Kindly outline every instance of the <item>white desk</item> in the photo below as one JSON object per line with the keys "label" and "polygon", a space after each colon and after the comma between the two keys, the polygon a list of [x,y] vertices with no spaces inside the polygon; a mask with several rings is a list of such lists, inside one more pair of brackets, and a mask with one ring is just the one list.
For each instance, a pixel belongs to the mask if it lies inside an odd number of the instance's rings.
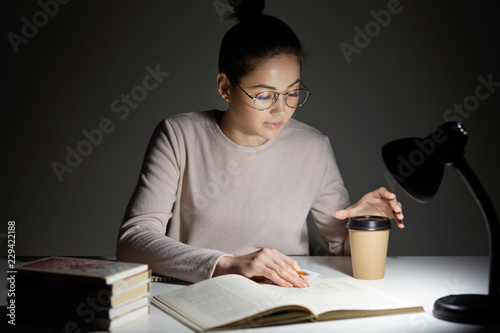
{"label": "white desk", "polygon": [[[366,283],[409,300],[418,301],[425,309],[426,313],[420,313],[313,323],[300,324],[230,331],[223,332],[256,333],[278,332],[282,333],[335,332],[395,332],[399,333],[414,332],[430,332],[435,333],[448,332],[452,333],[469,332],[500,332],[500,324],[487,327],[483,326],[446,322],[432,316],[433,303],[439,297],[450,294],[463,293],[472,293],[487,294],[488,285],[489,257],[408,257],[388,257],[387,262],[385,279],[373,281],[363,281]],[[147,317],[130,324],[118,330],[119,333],[155,332],[162,333],[180,333],[193,331],[157,308],[151,305],[151,314]],[[339,277],[352,274],[350,257],[294,257],[304,269],[320,272],[323,278],[332,277]],[[181,284],[152,283],[152,295],[184,287]],[[0,305],[6,307],[6,289],[2,288]],[[6,257],[1,257],[2,272],[6,272]],[[2,316],[2,326],[6,321],[6,317]]]}

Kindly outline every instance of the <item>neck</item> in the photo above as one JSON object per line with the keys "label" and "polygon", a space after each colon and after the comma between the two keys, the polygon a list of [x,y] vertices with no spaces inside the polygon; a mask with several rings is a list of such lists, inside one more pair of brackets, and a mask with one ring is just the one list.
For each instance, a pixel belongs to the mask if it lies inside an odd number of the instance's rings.
{"label": "neck", "polygon": [[269,140],[250,133],[245,133],[244,129],[239,129],[237,125],[238,123],[237,119],[235,119],[233,114],[227,109],[223,114],[221,118],[218,122],[221,130],[225,136],[235,143],[241,146],[248,147],[257,147],[263,145]]}

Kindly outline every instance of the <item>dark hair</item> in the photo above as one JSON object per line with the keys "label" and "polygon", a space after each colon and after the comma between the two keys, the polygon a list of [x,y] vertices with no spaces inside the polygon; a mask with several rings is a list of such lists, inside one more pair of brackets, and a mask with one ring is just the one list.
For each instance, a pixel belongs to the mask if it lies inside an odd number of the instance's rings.
{"label": "dark hair", "polygon": [[240,21],[226,33],[222,41],[219,56],[219,72],[225,73],[232,85],[238,84],[241,78],[249,73],[257,67],[260,62],[264,61],[283,54],[288,54],[297,56],[300,66],[304,57],[304,53],[299,39],[289,26],[278,18],[262,14],[264,7],[264,0],[239,0],[240,5],[234,6],[234,16]]}

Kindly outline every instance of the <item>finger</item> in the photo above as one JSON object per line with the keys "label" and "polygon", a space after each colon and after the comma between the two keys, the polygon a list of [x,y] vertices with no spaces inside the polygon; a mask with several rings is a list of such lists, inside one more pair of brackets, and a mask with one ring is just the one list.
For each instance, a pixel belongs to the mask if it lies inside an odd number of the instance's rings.
{"label": "finger", "polygon": [[311,280],[308,277],[308,273],[305,272],[300,269],[295,272],[298,273],[300,279],[301,279],[305,282],[307,286],[311,286],[312,284]]}
{"label": "finger", "polygon": [[393,193],[389,191],[384,187],[380,187],[377,191],[381,198],[385,198],[391,200],[396,198],[396,195]]}
{"label": "finger", "polygon": [[309,286],[293,269],[289,269],[285,267],[276,267],[270,268],[270,267],[265,270],[263,275],[276,284],[283,287],[296,287],[303,288]]}
{"label": "finger", "polygon": [[404,213],[403,215],[402,204],[399,202],[395,202],[397,203],[391,203],[391,208],[392,208],[396,218],[402,220],[404,219]]}
{"label": "finger", "polygon": [[278,285],[284,287],[293,287],[293,284],[287,281],[280,276],[277,271],[281,269],[277,257],[280,252],[270,248],[264,248],[252,254],[252,258],[247,268],[248,270],[245,276],[261,276],[266,278]]}
{"label": "finger", "polygon": [[337,210],[339,211],[335,211],[333,215],[336,218],[342,220],[346,219],[348,217],[347,210]]}
{"label": "finger", "polygon": [[293,284],[287,281],[280,276],[275,270],[271,269],[267,269],[264,273],[263,275],[274,283],[278,285],[278,286],[287,287],[289,288],[294,286]]}
{"label": "finger", "polygon": [[389,200],[389,204],[391,208],[394,213],[394,214],[398,214],[402,213],[402,204],[395,199],[390,201]]}
{"label": "finger", "polygon": [[307,285],[310,286],[312,285],[312,281],[306,276],[300,276]]}
{"label": "finger", "polygon": [[305,279],[297,272],[302,270],[297,261],[278,251],[274,250],[276,253],[276,260],[277,268],[275,269],[280,276],[282,278],[288,282],[292,283],[296,287],[305,287],[309,286],[311,282],[307,278]]}
{"label": "finger", "polygon": [[290,267],[293,272],[301,271],[302,270],[298,263],[295,259],[293,259],[288,256],[281,253],[280,253],[282,256],[282,260]]}
{"label": "finger", "polygon": [[285,280],[290,283],[295,287],[303,288],[306,287],[310,286],[310,282],[308,279],[304,279],[301,275],[299,275],[295,269],[283,271],[280,273],[282,273],[281,277]]}
{"label": "finger", "polygon": [[395,212],[395,217],[398,227],[402,229],[403,228],[405,227],[403,222],[404,216],[402,209],[402,204],[399,202],[396,203],[396,208],[393,208],[394,214]]}
{"label": "finger", "polygon": [[397,219],[396,217],[396,220],[398,227],[402,229],[406,227],[405,226],[402,219]]}

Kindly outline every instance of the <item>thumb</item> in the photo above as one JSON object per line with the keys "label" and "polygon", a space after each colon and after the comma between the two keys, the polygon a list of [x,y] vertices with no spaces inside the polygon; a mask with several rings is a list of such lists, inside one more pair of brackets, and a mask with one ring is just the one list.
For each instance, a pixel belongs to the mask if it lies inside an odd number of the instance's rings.
{"label": "thumb", "polygon": [[333,216],[338,219],[343,220],[347,218],[348,218],[348,214],[347,210],[343,209],[344,210],[338,210],[334,212]]}

